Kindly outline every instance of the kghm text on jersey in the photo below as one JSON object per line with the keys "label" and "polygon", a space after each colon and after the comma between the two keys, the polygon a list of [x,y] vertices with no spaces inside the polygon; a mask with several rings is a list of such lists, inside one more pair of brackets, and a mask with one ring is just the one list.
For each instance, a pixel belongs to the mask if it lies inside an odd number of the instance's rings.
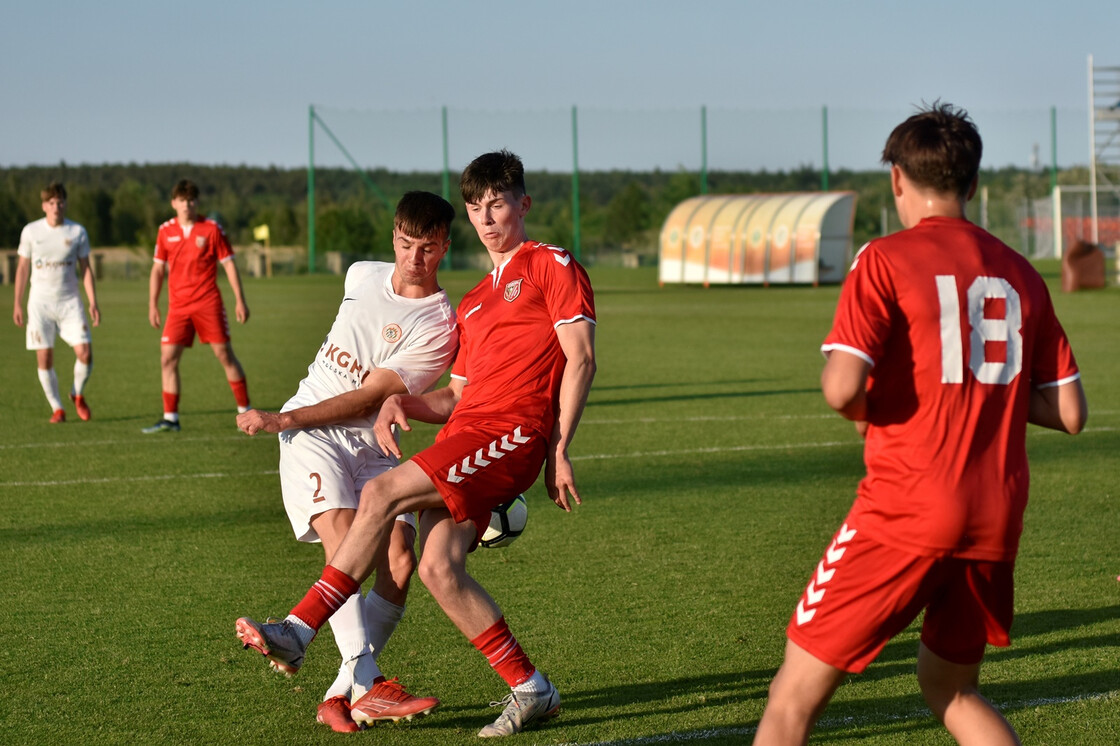
{"label": "kghm text on jersey", "polygon": [[344,375],[351,374],[358,376],[359,386],[369,374],[359,362],[353,354],[331,343],[327,339],[321,348],[325,366],[333,372]]}

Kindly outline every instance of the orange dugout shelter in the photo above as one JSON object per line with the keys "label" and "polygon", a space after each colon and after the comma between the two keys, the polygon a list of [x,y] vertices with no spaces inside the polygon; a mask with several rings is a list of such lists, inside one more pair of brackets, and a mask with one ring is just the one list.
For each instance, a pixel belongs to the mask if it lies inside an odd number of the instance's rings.
{"label": "orange dugout shelter", "polygon": [[852,257],[852,233],[856,196],[855,192],[806,192],[793,193],[698,196],[682,201],[667,217],[660,236],[659,283],[724,284],[806,284],[837,283],[843,280]]}

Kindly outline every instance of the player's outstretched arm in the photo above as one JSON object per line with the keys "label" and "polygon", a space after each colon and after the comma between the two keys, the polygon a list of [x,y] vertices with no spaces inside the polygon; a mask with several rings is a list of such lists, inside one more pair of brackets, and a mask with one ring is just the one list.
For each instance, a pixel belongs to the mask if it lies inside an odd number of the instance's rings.
{"label": "player's outstretched arm", "polygon": [[247,322],[249,318],[249,310],[245,298],[241,279],[235,261],[230,257],[222,262],[223,267],[235,296],[235,313],[237,321],[243,324]]}
{"label": "player's outstretched arm", "polygon": [[317,427],[341,423],[350,420],[372,416],[390,395],[408,393],[404,383],[395,371],[387,369],[373,369],[358,389],[340,394],[315,404],[280,413],[257,410],[250,410],[237,416],[237,426],[246,434],[253,435],[259,432],[277,433],[291,429]]}
{"label": "player's outstretched arm", "polygon": [[1028,414],[1028,421],[1033,424],[1073,434],[1079,433],[1084,427],[1088,414],[1087,402],[1081,380],[1077,379],[1060,385],[1041,388],[1032,388]]}
{"label": "player's outstretched arm", "polygon": [[576,489],[574,474],[568,451],[586,404],[596,369],[594,341],[595,325],[589,321],[581,320],[556,327],[557,337],[566,359],[559,392],[557,417],[550,440],[546,466],[546,487],[550,499],[567,512],[571,512],[571,501],[581,505],[581,499]]}
{"label": "player's outstretched arm", "polygon": [[31,262],[29,257],[19,256],[15,277],[13,317],[13,321],[17,327],[22,327],[24,323],[23,300],[29,281]]}
{"label": "player's outstretched arm", "polygon": [[89,310],[92,326],[97,327],[100,323],[100,313],[96,293],[94,272],[88,257],[78,259],[79,268],[89,305]]}
{"label": "player's outstretched arm", "polygon": [[870,370],[870,364],[860,356],[841,350],[831,350],[821,375],[822,392],[827,404],[845,418],[859,423],[867,420],[866,395],[867,380]]}
{"label": "player's outstretched arm", "polygon": [[166,265],[161,261],[154,262],[150,276],[149,289],[149,321],[151,326],[157,329],[161,328],[161,316],[159,310],[159,299],[166,273]]}
{"label": "player's outstretched arm", "polygon": [[373,427],[374,436],[382,450],[399,458],[402,456],[393,430],[394,426],[404,431],[410,431],[409,419],[434,424],[446,423],[459,400],[465,383],[461,379],[452,378],[448,386],[420,395],[394,395],[386,399],[382,405]]}

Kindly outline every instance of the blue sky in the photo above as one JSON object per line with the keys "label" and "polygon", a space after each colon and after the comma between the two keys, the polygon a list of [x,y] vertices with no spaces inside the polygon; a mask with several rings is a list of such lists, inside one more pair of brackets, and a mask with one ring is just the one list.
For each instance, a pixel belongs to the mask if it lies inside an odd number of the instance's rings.
{"label": "blue sky", "polygon": [[[1043,167],[1050,162],[1049,107],[1057,107],[1059,166],[1088,162],[1087,61],[1091,53],[1097,65],[1120,65],[1120,2],[1110,0],[1058,3],[944,0],[934,3],[899,0],[781,2],[582,0],[475,3],[429,0],[398,2],[225,0],[175,4],[117,0],[44,2],[6,2],[0,32],[0,101],[4,101],[0,166],[59,163],[190,162],[304,167],[308,158],[308,109],[311,104],[361,165],[436,171],[442,164],[440,108],[449,107],[450,166],[460,168],[481,150],[507,146],[523,154],[528,168],[569,169],[572,161],[571,107],[578,107],[580,165],[584,168],[696,168],[700,162],[700,106],[708,108],[708,168],[790,168],[823,163],[822,108],[828,107],[830,166],[873,169],[886,134],[920,102],[941,98],[970,109],[986,139],[986,165],[1031,165],[1036,151]],[[341,165],[345,158],[321,131],[316,138],[316,164]]]}

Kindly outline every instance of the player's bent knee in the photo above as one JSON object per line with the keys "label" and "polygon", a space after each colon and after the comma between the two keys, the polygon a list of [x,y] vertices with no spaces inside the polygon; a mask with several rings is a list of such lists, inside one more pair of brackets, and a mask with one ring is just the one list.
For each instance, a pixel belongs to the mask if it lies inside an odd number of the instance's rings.
{"label": "player's bent knee", "polygon": [[432,553],[425,553],[420,560],[417,573],[424,584],[434,596],[439,596],[442,592],[446,592],[460,587],[460,573],[458,567],[443,557],[432,557]]}
{"label": "player's bent knee", "polygon": [[365,520],[375,520],[381,522],[388,522],[395,521],[396,517],[400,511],[394,508],[389,495],[376,484],[377,480],[372,480],[363,487],[357,511],[357,516]]}

